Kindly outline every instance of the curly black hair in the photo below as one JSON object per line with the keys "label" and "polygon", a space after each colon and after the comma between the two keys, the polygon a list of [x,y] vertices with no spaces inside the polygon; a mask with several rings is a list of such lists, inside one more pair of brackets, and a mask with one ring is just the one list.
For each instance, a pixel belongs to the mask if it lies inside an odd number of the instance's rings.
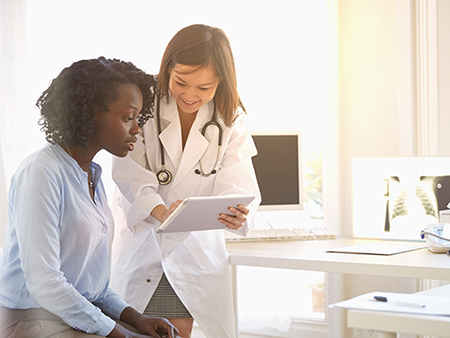
{"label": "curly black hair", "polygon": [[94,133],[94,117],[97,111],[108,111],[108,105],[118,99],[118,86],[125,84],[133,84],[139,87],[143,96],[143,107],[138,117],[138,123],[142,127],[148,119],[153,117],[157,81],[155,76],[147,74],[129,62],[125,62],[117,59],[107,59],[103,57],[78,61],[67,67],[53,80],[48,88],[38,99],[36,105],[40,110],[41,116],[38,123],[46,135],[46,140],[53,144],[65,143],[69,145],[79,145],[87,148],[87,143]]}

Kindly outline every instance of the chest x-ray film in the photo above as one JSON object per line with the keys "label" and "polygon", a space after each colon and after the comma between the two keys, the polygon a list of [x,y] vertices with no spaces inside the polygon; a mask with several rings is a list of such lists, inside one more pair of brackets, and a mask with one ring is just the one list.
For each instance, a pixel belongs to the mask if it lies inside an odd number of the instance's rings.
{"label": "chest x-ray film", "polygon": [[355,237],[360,237],[408,240],[421,240],[420,231],[428,224],[439,222],[439,211],[446,209],[450,201],[450,158],[426,157],[405,157],[403,158],[376,158],[354,159],[353,166],[353,232]]}

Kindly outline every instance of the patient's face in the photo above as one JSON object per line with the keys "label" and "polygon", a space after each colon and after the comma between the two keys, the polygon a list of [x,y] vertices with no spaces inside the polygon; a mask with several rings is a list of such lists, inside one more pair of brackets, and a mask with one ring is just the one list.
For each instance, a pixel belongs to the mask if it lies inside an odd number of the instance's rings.
{"label": "patient's face", "polygon": [[104,149],[114,155],[121,157],[125,156],[134,149],[134,144],[136,141],[136,135],[141,131],[137,121],[137,118],[143,106],[143,96],[138,86],[134,85],[120,85],[118,88],[119,94],[117,100],[109,104],[109,108],[107,112],[97,112],[95,119],[95,135],[90,139],[90,144],[99,149]]}

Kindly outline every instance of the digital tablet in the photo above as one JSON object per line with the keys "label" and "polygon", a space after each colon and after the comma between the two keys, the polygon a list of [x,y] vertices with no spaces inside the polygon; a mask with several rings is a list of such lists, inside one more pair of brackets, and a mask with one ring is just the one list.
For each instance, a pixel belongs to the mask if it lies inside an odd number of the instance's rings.
{"label": "digital tablet", "polygon": [[230,207],[237,207],[238,204],[247,205],[255,199],[255,196],[249,195],[231,195],[227,196],[190,197],[184,200],[174,211],[160,226],[157,232],[160,233],[180,232],[219,229],[224,229],[225,225],[218,220],[221,213],[232,214],[228,209]]}

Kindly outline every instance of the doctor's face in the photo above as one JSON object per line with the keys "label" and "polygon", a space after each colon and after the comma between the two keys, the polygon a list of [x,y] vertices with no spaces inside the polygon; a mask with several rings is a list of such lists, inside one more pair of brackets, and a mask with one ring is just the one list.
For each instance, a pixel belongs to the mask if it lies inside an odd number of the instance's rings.
{"label": "doctor's face", "polygon": [[202,106],[213,99],[219,83],[221,83],[213,70],[212,66],[202,67],[177,64],[171,69],[169,83],[169,90],[176,101],[179,112],[190,113],[196,113],[200,108]]}

